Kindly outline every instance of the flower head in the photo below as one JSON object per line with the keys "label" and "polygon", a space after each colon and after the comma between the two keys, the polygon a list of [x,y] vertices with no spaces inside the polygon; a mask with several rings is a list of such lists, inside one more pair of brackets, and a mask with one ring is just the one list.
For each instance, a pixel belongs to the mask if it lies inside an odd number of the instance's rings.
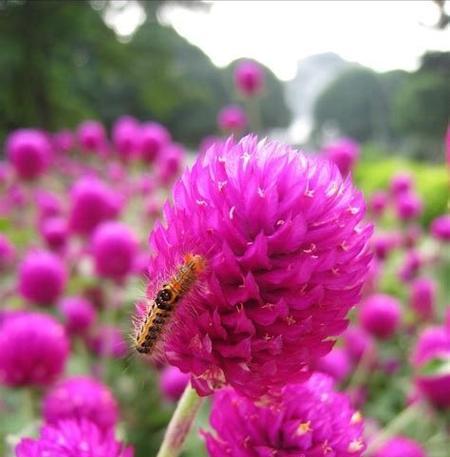
{"label": "flower head", "polygon": [[69,351],[69,343],[63,327],[51,317],[40,313],[23,312],[6,319],[2,324],[0,334],[0,383],[10,386],[28,386],[32,385],[45,386],[54,381],[63,371]]}
{"label": "flower head", "polygon": [[186,387],[189,382],[189,377],[187,374],[183,373],[176,367],[170,366],[166,366],[162,371],[160,377],[160,389],[164,396],[169,400],[173,402],[178,401]]}
{"label": "flower head", "polygon": [[431,278],[418,278],[412,282],[410,292],[410,306],[419,317],[423,319],[430,319],[434,313],[434,309],[436,293],[436,284]]}
{"label": "flower head", "polygon": [[371,197],[369,202],[369,206],[371,211],[373,215],[378,217],[383,215],[388,203],[388,196],[386,192],[382,191],[376,191]]}
{"label": "flower head", "polygon": [[231,389],[223,389],[215,394],[210,420],[214,433],[204,433],[209,457],[221,457],[227,455],[238,457],[271,456],[275,455],[280,457],[297,456],[311,457],[331,455],[338,457],[353,457],[362,455],[365,448],[363,437],[363,421],[360,414],[351,408],[349,399],[344,395],[334,391],[332,379],[323,374],[314,374],[305,384],[286,386],[283,390],[281,403],[273,407],[256,406],[252,401],[240,396]]}
{"label": "flower head", "polygon": [[155,122],[149,122],[141,126],[140,139],[140,153],[142,158],[145,162],[152,163],[159,157],[162,151],[171,141],[171,136],[167,129],[162,125]]}
{"label": "flower head", "polygon": [[219,113],[217,118],[217,122],[220,129],[226,132],[239,132],[245,129],[247,125],[247,117],[244,110],[240,106],[236,105],[230,105],[223,108]]}
{"label": "flower head", "polygon": [[14,167],[19,177],[26,180],[31,180],[36,178],[44,173],[50,164],[52,152],[51,145],[45,133],[41,131],[32,129],[22,129],[14,132],[8,137],[6,145],[6,154]]}
{"label": "flower head", "polygon": [[235,85],[241,93],[247,96],[252,96],[262,91],[264,84],[264,73],[261,65],[254,61],[246,60],[239,63],[235,69],[234,76]]}
{"label": "flower head", "polygon": [[54,424],[63,419],[87,419],[96,424],[100,429],[105,430],[114,428],[118,419],[118,404],[112,393],[108,387],[95,379],[83,376],[76,376],[61,381],[48,392],[43,401],[43,415],[47,423]]}
{"label": "flower head", "polygon": [[64,249],[66,245],[68,237],[68,226],[67,222],[64,218],[58,217],[53,217],[46,220],[42,223],[40,228],[41,234],[47,245],[51,250],[56,251],[60,251]]}
{"label": "flower head", "polygon": [[352,169],[359,157],[360,153],[360,145],[353,140],[348,138],[342,138],[326,146],[324,151],[329,160],[333,161],[337,165],[343,176],[346,176]]}
{"label": "flower head", "polygon": [[413,179],[408,173],[402,172],[393,176],[390,183],[390,189],[393,195],[399,195],[403,193],[411,191],[413,187]]}
{"label": "flower head", "polygon": [[26,438],[22,439],[16,447],[16,457],[40,457],[44,456],[61,457],[72,457],[76,456],[91,457],[133,457],[133,449],[122,444],[115,439],[113,429],[105,433],[93,423],[87,420],[63,420],[54,425],[46,425],[41,430],[40,437],[36,439]]}
{"label": "flower head", "polygon": [[64,298],[59,304],[58,307],[64,318],[66,330],[67,330],[69,334],[83,334],[88,330],[95,320],[96,316],[96,312],[92,303],[83,297],[73,296]]}
{"label": "flower head", "polygon": [[[165,225],[157,224],[150,237],[151,255],[147,295],[150,303],[164,283],[178,271],[187,253],[203,257],[206,267],[189,292],[177,305],[175,314],[164,338],[164,351],[171,363],[183,371],[192,373],[194,385],[201,394],[208,394],[213,387],[228,384],[249,395],[259,396],[306,377],[313,361],[328,352],[333,344],[328,338],[342,332],[347,325],[346,314],[358,301],[370,258],[366,248],[372,227],[363,225],[364,200],[348,180],[344,180],[335,166],[329,162],[307,157],[288,147],[269,141],[259,141],[251,135],[236,143],[232,140],[212,146],[175,185],[172,204],[165,205]],[[138,318],[148,312],[144,307],[138,307]]]}
{"label": "flower head", "polygon": [[53,143],[55,148],[57,152],[67,152],[74,148],[74,134],[69,130],[65,129],[58,132],[53,135]]}
{"label": "flower head", "polygon": [[118,222],[104,222],[95,230],[92,240],[92,250],[97,273],[101,276],[119,280],[123,279],[132,271],[137,250],[137,240],[134,234],[126,225]]}
{"label": "flower head", "polygon": [[434,219],[431,225],[431,234],[437,239],[446,242],[450,242],[450,214],[445,214]]}
{"label": "flower head", "polygon": [[397,216],[400,220],[407,221],[417,218],[422,213],[423,207],[421,199],[413,192],[404,192],[396,197],[395,206]]}
{"label": "flower head", "polygon": [[78,141],[81,147],[84,151],[91,152],[96,152],[98,153],[104,151],[107,142],[106,137],[106,132],[104,126],[100,122],[93,120],[88,120],[79,125],[77,131],[77,135]]}
{"label": "flower head", "polygon": [[426,453],[419,443],[409,438],[401,436],[397,436],[390,439],[385,443],[375,452],[374,457],[427,457]]}
{"label": "flower head", "polygon": [[158,176],[160,181],[164,184],[171,184],[174,180],[179,175],[182,165],[183,159],[185,155],[185,151],[182,145],[176,143],[172,143],[165,148],[164,148],[158,162]]}
{"label": "flower head", "polygon": [[118,327],[110,326],[106,326],[99,327],[96,331],[88,340],[88,344],[93,353],[101,357],[122,358],[127,354],[128,346],[123,333]]}
{"label": "flower head", "polygon": [[401,315],[401,306],[397,299],[391,296],[384,294],[374,294],[367,299],[363,304],[360,310],[360,320],[364,329],[376,337],[382,339],[388,339],[394,334],[400,325]]}
{"label": "flower head", "polygon": [[20,293],[26,300],[39,305],[50,305],[56,301],[64,290],[67,280],[67,275],[65,267],[60,258],[53,253],[41,250],[30,251],[22,262],[19,268],[18,279],[18,288]]}
{"label": "flower head", "polygon": [[140,128],[137,120],[130,116],[123,116],[116,121],[112,129],[112,140],[115,148],[120,157],[124,160],[128,160],[139,151],[139,142]]}
{"label": "flower head", "polygon": [[351,326],[343,333],[344,345],[345,349],[350,357],[354,363],[358,363],[364,356],[366,358],[375,356],[375,344],[372,336],[363,329],[359,327],[355,326]]}
{"label": "flower head", "polygon": [[349,374],[351,370],[352,366],[351,360],[348,353],[345,349],[336,346],[333,350],[323,357],[318,360],[315,365],[316,370],[322,373],[324,373],[332,377],[338,382],[343,381]]}

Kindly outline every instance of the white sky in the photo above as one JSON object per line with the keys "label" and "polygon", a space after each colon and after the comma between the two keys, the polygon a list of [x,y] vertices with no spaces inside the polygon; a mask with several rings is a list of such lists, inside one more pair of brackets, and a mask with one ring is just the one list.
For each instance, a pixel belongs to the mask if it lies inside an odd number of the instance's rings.
{"label": "white sky", "polygon": [[280,79],[287,80],[295,76],[298,61],[310,55],[325,52],[335,52],[345,59],[365,65],[379,71],[398,69],[414,70],[418,65],[420,56],[427,50],[450,50],[450,30],[435,30],[423,24],[432,25],[438,20],[438,9],[431,0],[384,0],[372,1],[366,0],[332,1],[225,1],[213,2],[209,11],[191,10],[176,6],[163,8],[160,19],[165,23],[173,25],[178,32],[192,43],[200,47],[216,65],[223,66],[240,57],[254,58],[272,69]]}

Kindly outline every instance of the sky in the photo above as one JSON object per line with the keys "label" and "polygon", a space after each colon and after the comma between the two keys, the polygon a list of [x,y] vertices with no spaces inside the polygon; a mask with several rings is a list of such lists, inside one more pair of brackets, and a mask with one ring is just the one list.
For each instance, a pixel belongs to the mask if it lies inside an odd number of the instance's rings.
{"label": "sky", "polygon": [[[282,80],[292,79],[295,75],[298,61],[316,53],[333,52],[350,61],[359,63],[379,71],[388,71],[394,69],[416,70],[420,57],[426,50],[450,50],[450,30],[436,30],[431,27],[438,19],[438,9],[431,0],[394,0],[306,1],[225,1],[211,2],[210,11],[191,10],[178,6],[165,7],[160,14],[161,21],[174,27],[180,35],[203,50],[217,66],[223,66],[240,57],[254,58],[267,66]],[[122,25],[126,29],[126,20]]]}

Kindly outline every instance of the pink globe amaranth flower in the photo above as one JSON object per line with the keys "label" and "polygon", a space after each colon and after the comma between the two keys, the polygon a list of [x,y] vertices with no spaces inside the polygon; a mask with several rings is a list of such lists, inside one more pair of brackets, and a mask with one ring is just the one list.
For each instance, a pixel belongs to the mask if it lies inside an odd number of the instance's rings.
{"label": "pink globe amaranth flower", "polygon": [[240,106],[234,105],[230,105],[223,108],[219,113],[217,118],[217,122],[220,129],[226,132],[239,132],[245,129],[248,123],[246,114],[244,110]]}
{"label": "pink globe amaranth flower", "polygon": [[120,212],[123,202],[122,198],[104,183],[98,179],[93,177],[83,177],[75,183],[71,191],[71,208],[69,218],[69,226],[74,232],[85,235],[89,234],[101,223],[107,220],[116,218]]}
{"label": "pink globe amaranth flower", "polygon": [[421,215],[423,208],[422,201],[415,193],[411,192],[404,192],[396,197],[395,206],[396,213],[398,218],[403,221],[409,221],[417,218]]}
{"label": "pink globe amaranth flower", "polygon": [[350,372],[352,367],[352,363],[349,356],[347,351],[344,349],[336,346],[333,350],[323,357],[319,359],[315,364],[315,369],[330,376],[338,382],[340,382],[347,378]]}
{"label": "pink globe amaranth flower", "polygon": [[2,322],[0,334],[0,383],[11,387],[28,386],[45,386],[56,380],[62,373],[69,354],[69,343],[63,327],[55,319],[48,315],[32,312],[22,312]]}
{"label": "pink globe amaranth flower", "polygon": [[139,276],[144,277],[148,280],[148,268],[149,256],[147,252],[141,252],[136,255],[135,260],[133,266],[133,273],[134,273]]}
{"label": "pink globe amaranth flower", "polygon": [[434,316],[434,309],[436,297],[436,284],[431,278],[418,278],[412,282],[410,292],[410,305],[418,317],[425,320],[430,319]]}
{"label": "pink globe amaranth flower", "polygon": [[186,387],[189,382],[189,375],[183,373],[176,367],[171,366],[167,366],[162,370],[159,383],[160,389],[166,399],[172,402],[178,401],[184,391]]}
{"label": "pink globe amaranth flower", "polygon": [[223,140],[219,137],[214,135],[211,135],[204,137],[201,141],[199,145],[199,154],[203,154],[212,146],[216,143],[221,141]]}
{"label": "pink globe amaranth flower", "polygon": [[323,374],[315,374],[304,384],[286,386],[283,390],[280,403],[275,406],[257,406],[247,398],[240,396],[230,388],[224,389],[215,394],[210,418],[210,422],[213,429],[211,433],[203,432],[206,442],[209,457],[221,457],[225,456],[242,457],[270,456],[285,457],[297,456],[312,457],[331,455],[337,457],[361,456],[365,448],[363,437],[363,421],[360,414],[353,409],[347,396],[334,391],[332,379]]}
{"label": "pink globe amaranth flower", "polygon": [[103,357],[108,357],[120,359],[126,356],[128,349],[128,345],[123,333],[119,328],[112,326],[103,326],[98,328],[94,334],[90,336],[87,342],[91,351],[98,356]]}
{"label": "pink globe amaranth flower", "polygon": [[412,224],[405,228],[403,235],[403,245],[406,249],[410,249],[416,246],[422,236],[422,230],[419,224]]}
{"label": "pink globe amaranth flower", "polygon": [[66,419],[86,419],[94,423],[101,429],[105,431],[114,428],[117,422],[119,413],[118,404],[112,393],[108,387],[95,379],[85,376],[74,376],[61,381],[48,392],[43,401],[43,416],[46,422],[50,424],[56,424],[58,421]]}
{"label": "pink globe amaranth flower", "polygon": [[19,267],[18,280],[18,289],[22,297],[31,302],[43,306],[48,306],[54,303],[62,293],[65,287],[67,280],[67,273],[63,262],[58,256],[50,252],[39,250],[34,251],[30,251],[22,262]]}
{"label": "pink globe amaranth flower", "polygon": [[113,429],[105,432],[88,420],[72,420],[63,420],[54,425],[45,425],[41,430],[39,438],[35,439],[29,438],[23,438],[15,448],[15,453],[16,457],[41,457],[45,456],[60,457],[133,457],[133,449],[115,440]]}
{"label": "pink globe amaranth flower", "polygon": [[413,440],[409,438],[400,436],[395,437],[391,438],[385,443],[375,452],[374,457],[427,457],[427,454],[420,444]]}
{"label": "pink globe amaranth flower", "polygon": [[100,276],[118,280],[124,279],[132,270],[137,252],[138,243],[134,234],[128,226],[119,222],[105,222],[98,227],[93,235],[91,246],[97,274]]}
{"label": "pink globe amaranth flower", "polygon": [[160,155],[163,149],[169,145],[171,141],[171,136],[167,129],[162,125],[155,122],[147,122],[149,123],[142,124],[140,134],[140,155],[143,160],[148,163],[153,163]]}
{"label": "pink globe amaranth flower", "polygon": [[234,79],[236,88],[243,94],[247,96],[252,96],[261,92],[264,87],[264,72],[260,64],[254,61],[246,60],[237,64],[234,73]]}
{"label": "pink globe amaranth flower", "polygon": [[370,197],[369,202],[369,208],[371,212],[374,216],[379,217],[383,215],[385,211],[388,204],[388,194],[384,191],[377,191]]}
{"label": "pink globe amaranth flower", "polygon": [[[425,329],[419,336],[417,343],[413,350],[411,360],[413,365],[416,370],[416,384],[422,395],[426,397],[435,407],[445,409],[450,407],[450,372],[449,368],[450,362],[450,332],[445,326],[440,327],[436,326]],[[441,366],[430,370],[429,364],[433,365],[437,363]]]}
{"label": "pink globe amaranth flower", "polygon": [[99,153],[104,151],[107,145],[106,132],[104,126],[100,122],[93,120],[87,120],[79,125],[77,132],[78,143],[83,150],[87,152],[95,152]]}
{"label": "pink globe amaranth flower", "polygon": [[171,184],[178,176],[182,168],[182,165],[185,154],[186,154],[183,146],[176,143],[172,143],[163,150],[158,162],[158,177],[161,182],[165,185]]}
{"label": "pink globe amaranth flower", "polygon": [[409,281],[413,279],[419,272],[424,263],[423,256],[417,250],[411,249],[407,253],[403,263],[399,271],[399,276],[401,280],[405,281]]}
{"label": "pink globe amaranth flower", "polygon": [[382,260],[386,260],[387,256],[399,245],[399,240],[397,234],[393,233],[381,233],[376,235],[372,238],[372,242],[371,242],[373,250],[377,259]]}
{"label": "pink globe amaranth flower", "polygon": [[139,152],[140,136],[140,127],[138,121],[134,118],[130,116],[124,116],[117,119],[112,129],[112,139],[114,147],[121,159],[127,161],[134,157]]}
{"label": "pink globe amaranth flower", "polygon": [[32,129],[21,129],[15,131],[8,136],[6,143],[6,153],[16,171],[17,175],[22,179],[27,180],[32,180],[42,175],[48,169],[52,156],[52,151],[50,142],[44,132]]}
{"label": "pink globe amaranth flower", "polygon": [[438,240],[446,242],[450,242],[450,214],[445,214],[434,219],[431,225],[431,234]]}
{"label": "pink globe amaranth flower", "polygon": [[347,138],[343,138],[327,145],[324,149],[325,156],[336,164],[343,175],[346,176],[352,169],[358,160],[360,153],[360,147],[358,143],[351,139]]}
{"label": "pink globe amaranth flower", "polygon": [[3,272],[8,269],[12,266],[15,260],[16,256],[16,250],[14,246],[8,238],[4,235],[0,233],[0,272]]}
{"label": "pink globe amaranth flower", "polygon": [[42,223],[40,229],[42,237],[45,241],[49,249],[56,251],[61,251],[65,249],[67,243],[68,237],[68,225],[67,221],[63,218],[58,217],[54,217],[46,220]]}
{"label": "pink globe amaranth flower", "polygon": [[[190,253],[204,257],[206,267],[185,298],[179,302],[165,335],[163,349],[171,364],[193,374],[193,384],[201,395],[207,394],[216,386],[230,384],[239,391],[254,397],[278,390],[288,382],[297,382],[306,378],[312,362],[327,353],[333,344],[329,337],[340,334],[347,325],[346,314],[358,301],[370,260],[367,245],[373,227],[362,224],[365,207],[362,195],[356,191],[349,179],[343,180],[337,168],[329,162],[307,157],[288,147],[271,141],[259,141],[253,136],[249,136],[236,143],[231,139],[211,147],[203,156],[199,157],[191,170],[186,170],[173,189],[173,205],[165,205],[165,225],[157,223],[150,237],[152,256],[149,267],[150,282],[146,293],[151,302],[163,283],[177,271],[185,255]],[[148,312],[144,307],[138,307],[138,319]]]}
{"label": "pink globe amaranth flower", "polygon": [[64,298],[58,305],[59,310],[63,317],[66,329],[69,334],[84,334],[93,324],[96,318],[96,311],[92,303],[83,297],[73,296]]}
{"label": "pink globe amaranth flower", "polygon": [[350,326],[343,334],[344,347],[353,363],[357,365],[363,357],[370,360],[375,358],[375,344],[372,336],[359,326]]}
{"label": "pink globe amaranth flower", "polygon": [[371,334],[380,339],[389,339],[399,328],[401,321],[401,306],[397,299],[386,294],[374,294],[366,299],[366,300],[361,307],[359,317],[362,327]]}
{"label": "pink globe amaranth flower", "polygon": [[74,135],[70,130],[65,129],[58,132],[53,135],[53,143],[56,151],[60,153],[66,153],[70,151],[74,148],[75,144],[75,140]]}
{"label": "pink globe amaranth flower", "polygon": [[42,220],[51,217],[55,217],[61,215],[62,211],[62,203],[59,197],[55,193],[44,190],[37,190],[35,198],[35,203],[38,209],[38,216],[40,220]]}
{"label": "pink globe amaranth flower", "polygon": [[412,191],[414,182],[411,176],[408,173],[402,172],[395,175],[391,178],[390,186],[390,190],[393,195],[397,196],[403,193]]}

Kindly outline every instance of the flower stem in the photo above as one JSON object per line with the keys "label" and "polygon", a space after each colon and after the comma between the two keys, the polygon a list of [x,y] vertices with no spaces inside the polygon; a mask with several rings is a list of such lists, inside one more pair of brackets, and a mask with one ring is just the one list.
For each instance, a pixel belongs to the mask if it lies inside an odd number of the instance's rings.
{"label": "flower stem", "polygon": [[195,390],[188,384],[182,396],[179,401],[176,409],[172,417],[165,434],[164,439],[157,455],[157,457],[177,457],[181,451],[185,440],[190,430],[196,415],[202,403],[202,398],[198,396]]}

